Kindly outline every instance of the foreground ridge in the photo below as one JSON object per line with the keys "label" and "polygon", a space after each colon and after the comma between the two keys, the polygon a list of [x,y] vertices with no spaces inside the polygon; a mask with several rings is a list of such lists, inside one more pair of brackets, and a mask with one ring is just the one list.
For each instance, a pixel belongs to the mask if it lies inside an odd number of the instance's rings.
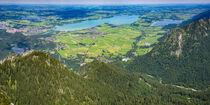
{"label": "foreground ridge", "polygon": [[[130,105],[149,104],[206,104],[210,102],[205,98],[208,97],[208,92],[195,92],[177,88],[173,86],[160,84],[157,78],[149,76],[144,74],[136,73],[130,73],[122,70],[113,65],[107,64],[96,60],[91,63],[85,65],[81,67],[78,73],[76,73],[68,69],[56,59],[52,57],[45,53],[38,51],[31,51],[30,53],[19,55],[13,55],[16,59],[8,59],[3,62],[0,66],[0,74],[1,72],[0,81],[0,90],[6,92],[9,97],[12,103],[17,104],[35,104],[33,105],[42,104],[72,104],[77,105],[84,104],[93,105],[91,104],[103,105],[118,104],[116,105],[126,104]],[[189,96],[191,101],[184,101],[189,100]]]}

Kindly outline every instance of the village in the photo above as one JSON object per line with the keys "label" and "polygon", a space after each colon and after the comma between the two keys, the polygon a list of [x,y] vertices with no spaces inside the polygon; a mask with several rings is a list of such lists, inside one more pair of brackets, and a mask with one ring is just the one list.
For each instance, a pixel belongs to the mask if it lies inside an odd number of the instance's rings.
{"label": "village", "polygon": [[40,33],[45,32],[48,30],[46,29],[41,29],[40,27],[34,28],[22,28],[18,29],[11,26],[5,22],[0,22],[0,29],[3,29],[7,31],[5,32],[11,33],[15,33],[19,32],[25,34],[36,34]]}

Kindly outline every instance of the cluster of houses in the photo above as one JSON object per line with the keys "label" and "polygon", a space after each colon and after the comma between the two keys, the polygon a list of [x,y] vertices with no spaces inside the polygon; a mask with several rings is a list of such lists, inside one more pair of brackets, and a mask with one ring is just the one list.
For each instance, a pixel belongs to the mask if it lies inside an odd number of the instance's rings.
{"label": "cluster of houses", "polygon": [[6,32],[10,33],[14,33],[18,32],[28,34],[35,34],[43,32],[46,32],[48,30],[46,29],[32,28],[26,28],[18,29],[12,28],[8,28],[7,27]]}
{"label": "cluster of houses", "polygon": [[5,29],[6,31],[6,32],[10,33],[14,33],[18,32],[26,34],[35,34],[43,32],[46,32],[47,30],[47,29],[33,28],[24,28],[18,29],[7,26],[9,25],[5,22],[0,22],[0,29]]}

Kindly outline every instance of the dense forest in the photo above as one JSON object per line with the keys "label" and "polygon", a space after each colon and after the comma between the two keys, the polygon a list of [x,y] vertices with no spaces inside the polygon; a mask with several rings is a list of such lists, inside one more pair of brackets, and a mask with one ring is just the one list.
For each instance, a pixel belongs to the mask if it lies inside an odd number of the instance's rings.
{"label": "dense forest", "polygon": [[209,72],[210,64],[210,46],[210,19],[205,18],[195,22],[181,28],[175,29],[169,34],[165,36],[165,37],[158,45],[153,48],[151,52],[150,52],[144,56],[137,57],[134,61],[130,62],[128,65],[127,69],[134,71],[147,73],[162,78],[164,83],[170,83],[174,84],[193,88],[198,89],[204,89],[209,87],[210,75],[210,70]]}
{"label": "dense forest", "polygon": [[166,85],[160,84],[155,77],[152,77],[145,74],[137,73],[130,73],[120,69],[113,65],[103,63],[99,61],[95,61],[80,68],[80,70],[76,73],[68,69],[56,59],[52,57],[45,53],[38,51],[32,51],[19,55],[13,55],[6,58],[3,61],[0,65],[1,99],[4,104],[10,102],[23,105],[30,104],[40,105],[51,104],[67,104],[82,105],[80,104],[89,105],[105,105],[138,104],[154,104],[158,105],[183,104],[208,104],[210,101],[208,98],[210,96],[209,92],[196,92],[191,90],[183,89],[178,88],[171,85]]}

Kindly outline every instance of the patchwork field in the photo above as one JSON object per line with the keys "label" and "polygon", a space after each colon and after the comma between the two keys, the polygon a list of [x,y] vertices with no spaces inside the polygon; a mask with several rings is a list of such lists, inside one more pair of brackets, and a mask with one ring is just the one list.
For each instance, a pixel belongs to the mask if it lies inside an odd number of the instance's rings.
{"label": "patchwork field", "polygon": [[129,25],[124,25],[116,26],[109,24],[103,24],[99,26],[90,29],[80,30],[82,31],[65,32],[61,32],[54,36],[56,38],[55,42],[59,42],[64,44],[61,48],[57,48],[57,50],[63,58],[80,59],[85,62],[89,62],[96,58],[100,57],[105,58],[110,60],[114,58],[120,57],[121,58],[127,57],[129,51],[131,51],[133,56],[142,55],[143,55],[150,51],[155,43],[157,43],[159,38],[161,38],[167,31],[168,30],[163,30],[162,27],[152,27],[150,26],[152,22],[148,23],[145,19],[139,19],[138,21],[133,24]]}
{"label": "patchwork field", "polygon": [[[99,59],[106,62],[118,61],[124,59],[122,58],[127,58],[131,59],[139,55],[143,55],[149,52],[161,39],[169,30],[176,27],[175,24],[167,26],[157,26],[155,27],[151,25],[164,19],[179,20],[185,20],[189,19],[193,16],[205,10],[205,8],[201,8],[197,9],[193,7],[189,7],[188,9],[181,7],[171,8],[173,7],[166,7],[134,6],[116,6],[89,7],[84,7],[78,10],[78,6],[72,6],[70,9],[68,6],[63,8],[54,7],[50,7],[46,9],[34,6],[31,12],[31,8],[27,8],[20,10],[18,6],[8,11],[4,11],[4,7],[1,7],[2,11],[0,14],[2,17],[0,20],[0,29],[4,29],[9,33],[15,33],[19,32],[26,36],[33,37],[40,39],[47,42],[55,42],[57,48],[48,48],[43,51],[50,53],[52,56],[56,57],[71,68],[78,68],[80,64],[90,62],[95,59]],[[90,29],[86,29],[78,31],[57,30],[58,27],[69,24],[79,23],[83,21],[99,20],[102,19],[112,18],[116,16],[132,16],[137,16],[134,21],[130,22],[125,25],[113,25],[115,23],[123,22],[125,24],[125,22],[130,21],[129,18],[123,21],[121,20],[123,17],[114,20],[109,24],[110,20],[99,24],[100,25]],[[19,45],[11,45],[13,46],[22,47],[20,43]],[[71,67],[74,65],[78,67]],[[80,28],[79,26],[74,28]],[[82,25],[87,25],[91,23],[86,24]]]}

